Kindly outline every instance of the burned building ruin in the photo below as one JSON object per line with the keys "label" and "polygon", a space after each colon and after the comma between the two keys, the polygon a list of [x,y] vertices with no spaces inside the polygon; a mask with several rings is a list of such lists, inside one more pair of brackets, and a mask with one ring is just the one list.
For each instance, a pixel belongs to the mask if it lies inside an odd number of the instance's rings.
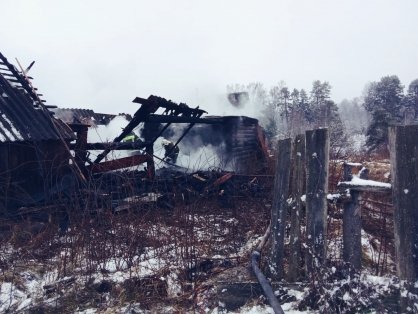
{"label": "burned building ruin", "polygon": [[[87,109],[60,109],[55,106],[47,106],[36,89],[32,84],[32,80],[23,69],[19,70],[0,53],[0,210],[3,214],[25,206],[53,203],[60,193],[72,193],[74,186],[80,188],[89,186],[89,182],[96,179],[98,175],[116,170],[145,165],[146,179],[153,180],[155,176],[155,157],[161,162],[166,162],[154,154],[154,144],[158,138],[165,137],[173,141],[175,148],[181,141],[183,146],[193,147],[211,145],[224,160],[224,165],[230,170],[245,173],[259,172],[265,167],[268,156],[266,138],[256,119],[237,116],[220,117],[216,116],[204,116],[206,112],[198,107],[192,108],[183,103],[178,104],[160,97],[152,95],[147,98],[137,97],[132,101],[140,106],[133,116],[124,115],[129,122],[112,141],[89,143],[87,137],[90,128],[100,124],[105,125],[117,116],[116,114],[99,114]],[[123,139],[142,124],[141,138],[129,143],[123,142]],[[110,152],[119,150],[135,151],[129,156],[115,159],[107,158]],[[92,158],[91,151],[99,151],[98,155]]]}
{"label": "burned building ruin", "polygon": [[40,95],[32,87],[27,79],[0,53],[0,181],[0,210],[11,208],[46,199],[57,184],[70,170],[65,143],[75,139],[73,132],[66,124],[52,117],[48,107],[44,105]]}

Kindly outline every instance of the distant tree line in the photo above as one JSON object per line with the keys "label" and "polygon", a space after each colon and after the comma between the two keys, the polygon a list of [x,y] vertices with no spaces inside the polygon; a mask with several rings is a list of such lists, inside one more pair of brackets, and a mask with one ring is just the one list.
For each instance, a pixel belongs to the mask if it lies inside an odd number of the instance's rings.
{"label": "distant tree line", "polygon": [[345,127],[340,117],[336,103],[330,98],[331,90],[330,83],[317,80],[313,82],[311,90],[308,93],[305,89],[288,88],[284,82],[281,82],[277,85],[267,89],[260,83],[251,83],[247,85],[229,85],[226,90],[229,92],[245,91],[249,93],[250,105],[257,106],[260,110],[261,115],[259,118],[266,131],[267,136],[271,138],[275,137],[282,138],[296,135],[303,132],[308,129],[312,129],[322,127],[330,127],[331,133],[332,150],[336,151],[345,146],[347,139],[344,131]]}
{"label": "distant tree line", "polygon": [[349,100],[343,100],[338,106],[331,98],[331,86],[328,82],[317,80],[313,82],[309,92],[303,89],[288,88],[285,82],[281,81],[277,85],[267,89],[260,83],[251,83],[247,85],[236,84],[227,86],[227,93],[244,91],[248,93],[250,105],[260,108],[260,122],[264,127],[269,138],[282,138],[301,133],[308,129],[323,127],[329,127],[331,136],[331,150],[335,153],[347,151],[347,147],[353,146],[360,138],[364,138],[368,150],[373,151],[385,148],[388,140],[387,130],[390,123],[401,123],[406,124],[416,122],[418,111],[418,79],[410,83],[405,93],[404,88],[397,76],[385,76],[378,82],[373,82],[367,85],[363,96]]}

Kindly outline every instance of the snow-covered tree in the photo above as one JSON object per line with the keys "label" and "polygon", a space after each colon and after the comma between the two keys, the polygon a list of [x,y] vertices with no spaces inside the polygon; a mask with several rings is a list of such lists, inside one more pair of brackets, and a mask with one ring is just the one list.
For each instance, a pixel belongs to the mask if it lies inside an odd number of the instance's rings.
{"label": "snow-covered tree", "polygon": [[417,118],[418,112],[418,78],[410,83],[407,93],[404,100],[404,123],[407,124],[411,123]]}
{"label": "snow-covered tree", "polygon": [[330,107],[329,108],[330,102],[329,103],[330,97],[331,87],[328,82],[322,82],[319,80],[313,81],[312,88],[310,94],[310,109],[312,118],[312,122],[314,127],[325,127],[329,125]]}
{"label": "snow-covered tree", "polygon": [[402,108],[404,96],[403,93],[403,87],[398,77],[396,75],[383,77],[380,81],[370,84],[363,103],[364,107],[371,114],[371,122],[367,130],[367,140],[366,144],[371,151],[384,146],[388,141],[388,127],[391,122],[400,122],[402,118]]}

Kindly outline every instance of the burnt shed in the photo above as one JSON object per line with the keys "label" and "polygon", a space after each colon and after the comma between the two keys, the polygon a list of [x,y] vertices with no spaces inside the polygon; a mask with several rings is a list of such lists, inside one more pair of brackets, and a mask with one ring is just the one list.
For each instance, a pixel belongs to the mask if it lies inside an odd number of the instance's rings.
{"label": "burnt shed", "polygon": [[202,120],[206,119],[212,123],[208,124],[203,123],[196,125],[183,140],[182,145],[189,146],[204,145],[202,146],[211,145],[216,148],[216,152],[225,167],[241,173],[255,173],[265,168],[268,158],[268,146],[265,134],[257,119],[244,116],[205,116]]}
{"label": "burnt shed", "polygon": [[69,155],[63,142],[75,139],[73,132],[66,124],[52,116],[52,114],[44,104],[40,94],[33,88],[29,78],[23,73],[10,64],[4,56],[0,53],[0,198],[0,213],[4,213],[8,210],[43,200],[48,198],[52,191],[58,187],[60,179],[69,169]]}

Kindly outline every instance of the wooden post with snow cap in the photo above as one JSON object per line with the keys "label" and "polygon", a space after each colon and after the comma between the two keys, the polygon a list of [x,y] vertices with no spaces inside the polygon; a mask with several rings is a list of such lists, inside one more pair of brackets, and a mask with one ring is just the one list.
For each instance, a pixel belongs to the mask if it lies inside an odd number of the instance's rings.
{"label": "wooden post with snow cap", "polygon": [[305,134],[301,134],[296,136],[293,148],[292,157],[293,161],[291,185],[291,194],[293,201],[291,210],[290,237],[290,245],[289,268],[287,278],[289,282],[294,282],[300,277],[301,247],[300,235],[301,233],[300,226],[301,214],[303,203],[301,198],[304,193],[305,181]]}
{"label": "wooden post with snow cap", "polygon": [[283,278],[283,270],[284,262],[283,264],[284,252],[284,234],[286,222],[287,202],[289,191],[289,184],[291,160],[291,139],[286,139],[278,141],[278,152],[273,191],[273,197],[271,217],[272,243],[270,262],[270,272],[274,279],[279,280]]}
{"label": "wooden post with snow cap", "polygon": [[[360,205],[361,195],[359,191],[350,189],[351,201],[344,203],[343,222],[343,261],[350,263],[354,270],[359,271],[361,268],[361,256],[362,252],[361,241],[361,209]],[[352,181],[352,166],[359,166],[358,164],[344,163],[344,181]],[[360,179],[367,179],[368,173],[367,169],[364,167],[360,173]]]}
{"label": "wooden post with snow cap", "polygon": [[395,247],[397,259],[396,263],[398,276],[403,280],[414,281],[418,280],[418,125],[410,125],[406,126],[394,126],[389,128],[389,147],[391,162],[392,190],[393,197],[394,213]]}
{"label": "wooden post with snow cap", "polygon": [[325,264],[326,259],[327,215],[328,174],[329,158],[329,136],[328,129],[323,128],[321,129],[306,131],[306,155],[305,159],[306,167],[306,231],[307,243],[306,266],[308,273],[313,273]]}

